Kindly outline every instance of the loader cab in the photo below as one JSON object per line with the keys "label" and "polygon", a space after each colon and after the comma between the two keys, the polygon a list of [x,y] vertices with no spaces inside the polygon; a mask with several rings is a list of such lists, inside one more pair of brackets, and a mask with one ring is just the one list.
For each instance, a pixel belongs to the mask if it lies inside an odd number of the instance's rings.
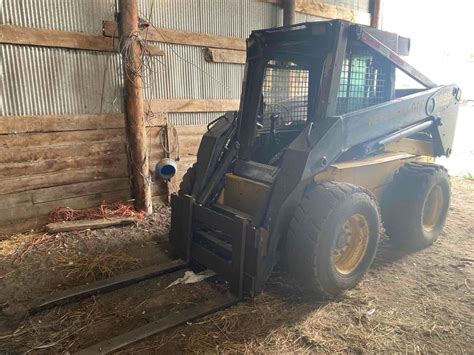
{"label": "loader cab", "polygon": [[284,150],[311,124],[315,125],[330,116],[343,114],[391,100],[394,96],[394,67],[387,60],[356,41],[351,34],[351,24],[337,20],[317,23],[307,23],[278,29],[255,31],[248,41],[248,60],[244,94],[241,108],[239,140],[242,146],[240,156],[246,159],[269,165],[276,165]]}

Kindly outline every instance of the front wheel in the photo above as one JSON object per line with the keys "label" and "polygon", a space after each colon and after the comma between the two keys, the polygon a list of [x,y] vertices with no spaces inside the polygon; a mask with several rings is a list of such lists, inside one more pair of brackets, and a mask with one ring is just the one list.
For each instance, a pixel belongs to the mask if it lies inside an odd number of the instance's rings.
{"label": "front wheel", "polygon": [[378,205],[373,195],[364,188],[344,183],[325,182],[315,185],[307,191],[302,201],[296,210],[289,227],[288,238],[288,262],[290,271],[301,284],[319,297],[324,299],[336,296],[345,290],[355,287],[361,280],[369,268],[375,256],[382,227]]}

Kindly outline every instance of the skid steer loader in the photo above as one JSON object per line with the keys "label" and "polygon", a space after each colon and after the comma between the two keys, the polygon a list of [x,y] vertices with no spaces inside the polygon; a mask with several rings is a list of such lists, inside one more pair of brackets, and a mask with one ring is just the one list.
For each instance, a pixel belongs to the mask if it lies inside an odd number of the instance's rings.
{"label": "skid steer loader", "polygon": [[[175,252],[187,262],[212,269],[227,279],[234,295],[259,293],[277,263],[281,262],[287,265],[291,274],[318,297],[329,298],[357,285],[367,271],[375,255],[383,228],[398,247],[417,249],[430,245],[437,239],[445,223],[450,199],[450,185],[446,169],[433,163],[435,156],[450,156],[461,91],[456,85],[441,86],[434,83],[402,59],[400,55],[408,55],[410,44],[409,39],[387,32],[338,20],[253,31],[247,43],[247,62],[239,112],[227,113],[209,124],[200,144],[196,163],[184,175],[179,192],[171,196],[172,216],[170,242]],[[418,89],[395,90],[396,69],[422,84]]]}
{"label": "skid steer loader", "polygon": [[[246,295],[253,295],[261,291],[277,262],[287,265],[291,274],[306,288],[320,298],[330,298],[354,286],[363,278],[375,255],[383,224],[391,240],[399,247],[417,249],[430,245],[437,239],[445,223],[450,199],[450,186],[446,169],[432,163],[435,156],[450,156],[460,98],[460,89],[454,85],[438,86],[405,62],[400,56],[409,54],[409,40],[394,34],[338,20],[254,31],[247,42],[247,60],[240,111],[227,113],[209,124],[199,148],[197,161],[184,176],[179,192],[171,196],[172,215],[170,241],[175,253],[181,258],[59,292],[45,298],[29,310],[34,313],[75,300],[129,286],[144,280],[163,276],[178,277],[186,267],[195,265],[212,269],[229,283],[216,297],[83,349],[80,354],[110,353],[137,341],[237,303]],[[395,72],[397,68],[422,85],[420,89],[395,90]]]}

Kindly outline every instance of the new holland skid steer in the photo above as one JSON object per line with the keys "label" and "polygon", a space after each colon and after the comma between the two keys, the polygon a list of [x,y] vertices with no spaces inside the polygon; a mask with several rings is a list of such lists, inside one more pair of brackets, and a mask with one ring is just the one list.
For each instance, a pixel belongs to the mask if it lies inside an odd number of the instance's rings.
{"label": "new holland skid steer", "polygon": [[[441,86],[435,84],[399,57],[409,53],[409,40],[394,34],[338,20],[253,31],[247,43],[247,59],[240,111],[227,113],[209,124],[200,145],[196,164],[186,172],[179,192],[171,197],[172,214],[170,243],[179,259],[70,289],[50,296],[31,309],[35,312],[79,298],[110,291],[165,274],[179,274],[185,268],[195,265],[212,269],[230,284],[217,297],[101,342],[83,350],[84,354],[111,352],[146,337],[234,304],[246,296],[260,292],[276,264],[283,263],[302,286],[319,298],[330,298],[356,285],[367,271],[374,257],[383,228],[396,245],[403,248],[420,249],[433,243],[439,236],[445,223],[450,200],[450,184],[446,169],[432,163],[435,156],[450,156],[461,92],[455,85]],[[419,89],[395,90],[396,68],[421,84]]]}
{"label": "new holland skid steer", "polygon": [[[363,277],[373,260],[383,228],[396,246],[418,249],[432,244],[438,237],[445,223],[450,199],[450,185],[446,169],[432,163],[436,156],[450,156],[460,97],[459,87],[437,85],[400,58],[409,52],[409,40],[394,34],[343,21],[335,20],[254,31],[248,40],[246,69],[239,111],[227,113],[209,124],[199,148],[197,161],[185,175],[178,194],[172,195],[172,219],[170,241],[175,251],[188,262],[210,268],[225,277],[236,295],[259,293],[278,261],[287,264],[290,272],[303,286],[323,298],[329,298],[355,286]],[[421,84],[419,89],[395,90],[396,68]]]}

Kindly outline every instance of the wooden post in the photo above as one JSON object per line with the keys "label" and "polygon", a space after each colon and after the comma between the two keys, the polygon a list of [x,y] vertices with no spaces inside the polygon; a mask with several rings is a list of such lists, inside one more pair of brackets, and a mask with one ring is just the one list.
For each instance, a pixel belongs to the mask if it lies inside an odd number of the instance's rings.
{"label": "wooden post", "polygon": [[126,131],[128,150],[128,155],[131,174],[132,186],[132,195],[135,201],[135,207],[149,213],[153,213],[151,194],[151,180],[149,174],[149,164],[147,150],[146,128],[144,116],[144,108],[142,92],[142,82],[140,70],[141,66],[141,50],[140,46],[133,35],[138,33],[138,12],[136,0],[119,0],[119,9],[120,15],[119,24],[121,40],[121,47],[128,49],[122,51],[123,61],[125,96],[125,103]]}
{"label": "wooden post", "polygon": [[295,24],[295,16],[296,12],[295,10],[296,4],[296,0],[283,0],[282,4],[283,6],[283,26],[289,26]]}
{"label": "wooden post", "polygon": [[380,29],[381,23],[380,24],[381,10],[381,0],[372,0],[371,3],[371,12],[370,10],[371,17],[370,26],[376,28]]}

